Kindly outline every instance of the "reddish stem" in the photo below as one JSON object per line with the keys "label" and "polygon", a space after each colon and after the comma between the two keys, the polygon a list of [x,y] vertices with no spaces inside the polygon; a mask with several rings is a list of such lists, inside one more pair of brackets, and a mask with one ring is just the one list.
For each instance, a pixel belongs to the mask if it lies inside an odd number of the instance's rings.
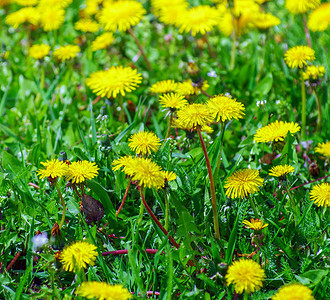
{"label": "reddish stem", "polygon": [[39,186],[31,182],[27,184],[39,190],[41,188]]}
{"label": "reddish stem", "polygon": [[8,272],[20,256],[22,253],[21,251],[17,253],[7,267],[6,269]]}
{"label": "reddish stem", "polygon": [[[128,250],[126,249],[122,250],[118,250],[105,252],[102,252],[102,256],[115,255],[123,255],[128,253]],[[142,251],[146,252],[148,254],[156,254],[158,250],[159,249],[146,249]],[[166,253],[162,251],[162,254],[164,254]]]}
{"label": "reddish stem", "polygon": [[317,179],[303,184],[298,186],[296,186],[290,189],[290,191],[296,189],[297,189],[303,186],[314,182],[319,181],[323,179],[325,179],[330,176],[330,175],[328,175]]}
{"label": "reddish stem", "polygon": [[151,217],[155,222],[157,225],[165,235],[166,237],[167,235],[169,239],[172,244],[173,245],[177,248],[181,247],[180,246],[174,239],[167,231],[162,225],[154,214],[145,200],[144,196],[143,195],[143,189],[142,185],[141,188],[139,185],[140,194],[144,205],[146,209]]}
{"label": "reddish stem", "polygon": [[116,213],[116,215],[117,217],[120,212],[122,208],[123,207],[127,197],[131,181],[129,178],[128,184],[121,204]]}

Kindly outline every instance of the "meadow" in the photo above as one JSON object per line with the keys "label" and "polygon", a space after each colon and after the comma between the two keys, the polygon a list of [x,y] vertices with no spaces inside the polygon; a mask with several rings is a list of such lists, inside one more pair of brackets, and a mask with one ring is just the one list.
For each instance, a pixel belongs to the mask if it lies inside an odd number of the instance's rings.
{"label": "meadow", "polygon": [[321,300],[330,298],[329,253],[330,160],[329,51],[330,2],[318,0],[139,0],[0,0],[0,197],[0,299],[98,299],[103,300],[152,299],[190,299]]}

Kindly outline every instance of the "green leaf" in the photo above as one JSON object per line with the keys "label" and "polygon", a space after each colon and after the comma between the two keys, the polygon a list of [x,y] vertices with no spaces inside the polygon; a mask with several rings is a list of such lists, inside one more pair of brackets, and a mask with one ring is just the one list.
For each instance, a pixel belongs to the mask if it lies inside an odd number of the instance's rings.
{"label": "green leaf", "polygon": [[273,83],[273,78],[272,73],[268,73],[257,85],[254,90],[254,94],[256,95],[260,95],[261,97],[267,95],[270,91],[272,87]]}

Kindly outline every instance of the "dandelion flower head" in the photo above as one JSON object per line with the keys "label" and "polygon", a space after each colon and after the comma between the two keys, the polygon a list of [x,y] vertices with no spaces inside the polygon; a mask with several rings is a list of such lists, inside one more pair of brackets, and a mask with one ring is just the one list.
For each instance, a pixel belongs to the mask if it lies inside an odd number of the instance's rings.
{"label": "dandelion flower head", "polygon": [[170,6],[175,7],[180,6],[184,6],[185,9],[188,8],[188,4],[186,0],[151,0],[151,3],[152,11],[154,15],[159,16],[163,10]]}
{"label": "dandelion flower head", "polygon": [[261,288],[265,279],[265,272],[258,263],[252,260],[248,259],[242,259],[233,262],[229,267],[227,273],[225,277],[227,282],[227,285],[234,284],[234,288],[236,293],[240,294],[245,293],[249,294]]}
{"label": "dandelion flower head", "polygon": [[325,156],[330,157],[330,141],[324,143],[320,143],[316,146],[318,147],[315,147],[314,151],[320,153],[320,154]]}
{"label": "dandelion flower head", "polygon": [[159,97],[159,102],[163,108],[168,108],[173,111],[173,110],[181,108],[186,105],[188,104],[188,103],[184,96],[180,94],[176,93],[168,93]]}
{"label": "dandelion flower head", "polygon": [[162,80],[164,81],[159,81],[154,84],[150,87],[150,92],[153,93],[157,93],[162,94],[172,92],[176,90],[177,84],[174,80]]}
{"label": "dandelion flower head", "polygon": [[99,24],[91,19],[85,18],[86,19],[81,19],[75,23],[75,26],[74,26],[76,30],[79,30],[83,32],[97,32],[99,29]]}
{"label": "dandelion flower head", "polygon": [[116,2],[112,2],[104,6],[104,7],[101,11],[99,18],[99,22],[104,25],[104,29],[114,32],[118,29],[118,31],[125,31],[138,24],[146,13],[146,12],[141,3],[137,1],[120,1]]}
{"label": "dandelion flower head", "polygon": [[173,172],[163,171],[163,173],[165,181],[172,181],[176,179],[177,177],[177,175]]}
{"label": "dandelion flower head", "polygon": [[286,122],[280,121],[280,122],[276,120],[276,121],[258,129],[255,135],[254,136],[254,141],[259,142],[264,142],[279,141],[283,141],[287,135],[289,131],[293,134],[299,131],[300,130],[300,126],[296,123],[292,122]]}
{"label": "dandelion flower head", "polygon": [[216,116],[216,121],[219,122],[219,121],[224,122],[228,120],[235,119],[243,118],[245,108],[244,107],[242,103],[236,101],[236,99],[222,94],[221,95],[215,96],[209,99],[208,103],[207,104],[211,112],[215,114]]}
{"label": "dandelion flower head", "polygon": [[77,290],[77,294],[82,297],[89,299],[93,299],[95,298],[101,300],[127,300],[132,298],[131,293],[125,288],[121,285],[110,285],[105,282],[90,281],[88,282],[84,282],[79,286]]}
{"label": "dandelion flower head", "polygon": [[178,122],[182,124],[186,129],[191,130],[195,130],[197,126],[201,127],[208,124],[213,122],[214,120],[214,113],[210,111],[209,107],[205,104],[199,104],[193,103],[195,104],[190,104],[182,108],[177,112]]}
{"label": "dandelion flower head", "polygon": [[278,177],[282,177],[290,173],[293,173],[295,170],[293,166],[287,165],[277,165],[279,166],[275,166],[270,169],[269,174],[271,176]]}
{"label": "dandelion flower head", "polygon": [[32,46],[29,49],[29,56],[35,59],[42,59],[49,54],[50,48],[51,47],[45,44],[37,44]]}
{"label": "dandelion flower head", "polygon": [[279,25],[281,22],[281,20],[277,17],[269,13],[258,13],[260,14],[256,14],[256,15],[252,22],[254,26],[255,26],[260,29],[265,29]]}
{"label": "dandelion flower head", "polygon": [[90,265],[94,265],[95,260],[98,254],[96,250],[97,248],[96,246],[87,242],[83,241],[79,241],[71,245],[64,248],[60,256],[60,260],[63,264],[63,268],[67,271],[71,272],[78,269],[86,268],[88,264]]}
{"label": "dandelion flower head", "polygon": [[320,183],[322,184],[315,185],[310,192],[310,199],[318,206],[329,207],[330,205],[330,183]]}
{"label": "dandelion flower head", "polygon": [[208,89],[209,85],[207,81],[206,80],[204,81],[203,82],[201,87],[196,87],[198,86],[194,85],[191,79],[190,79],[185,80],[185,81],[177,83],[177,85],[175,89],[175,92],[179,94],[186,95],[184,96],[195,95],[199,94],[202,92],[200,90],[206,91]]}
{"label": "dandelion flower head", "polygon": [[72,3],[72,0],[39,0],[39,5],[38,5],[40,8],[51,7],[59,9],[63,9],[67,7],[68,5]]}
{"label": "dandelion flower head", "polygon": [[159,16],[159,21],[167,25],[173,25],[177,27],[179,26],[179,22],[180,18],[185,11],[186,13],[186,11],[188,7],[188,3],[184,0],[181,4],[181,1],[177,1],[174,3],[171,1],[166,0],[166,1],[171,3],[168,5],[164,5],[159,11],[154,13]]}
{"label": "dandelion flower head", "polygon": [[311,31],[324,31],[328,29],[330,25],[330,2],[326,2],[321,4],[318,8],[314,10],[309,14],[307,23],[308,27]]}
{"label": "dandelion flower head", "polygon": [[118,66],[114,66],[109,69],[104,71],[98,71],[91,74],[86,80],[86,85],[98,96],[111,98],[110,97],[116,98],[118,94],[125,96],[125,92],[130,92],[134,90],[138,87],[142,80],[142,75],[138,73],[136,69],[133,69],[129,67]]}
{"label": "dandelion flower head", "polygon": [[302,14],[307,13],[307,12],[316,8],[320,5],[320,0],[286,0],[285,5],[285,6],[291,13],[296,14]]}
{"label": "dandelion flower head", "polygon": [[185,32],[191,32],[192,36],[197,36],[195,35],[199,33],[203,35],[212,30],[214,26],[220,22],[220,16],[219,11],[215,8],[208,5],[198,5],[200,6],[193,7],[183,12],[179,17],[177,25],[180,27],[179,30],[180,33]]}
{"label": "dandelion flower head", "polygon": [[85,181],[87,180],[85,179],[91,179],[97,176],[98,174],[99,167],[97,166],[95,162],[91,162],[85,160],[81,161],[74,162],[69,165],[68,176],[68,180],[72,180],[73,183],[81,183]]}
{"label": "dandelion flower head", "polygon": [[284,55],[284,59],[287,65],[291,68],[300,68],[300,69],[307,65],[307,61],[313,61],[315,58],[315,51],[311,48],[307,46],[296,46],[292,48],[288,49]]}
{"label": "dandelion flower head", "polygon": [[68,169],[68,165],[62,161],[60,161],[57,159],[53,159],[45,162],[41,162],[41,163],[44,167],[44,169],[39,169],[38,172],[37,171],[39,177],[43,179],[49,177],[54,178],[61,177],[65,175],[67,175]]}
{"label": "dandelion flower head", "polygon": [[259,231],[267,227],[270,224],[263,224],[263,221],[259,219],[255,219],[251,218],[250,221],[245,220],[244,219],[243,224],[247,226],[246,227],[255,231]]}
{"label": "dandelion flower head", "polygon": [[287,300],[285,299],[294,300],[315,300],[314,296],[312,294],[312,290],[311,290],[307,287],[301,284],[295,283],[294,284],[290,284],[288,285],[282,286],[272,298],[272,300]]}
{"label": "dandelion flower head", "polygon": [[160,140],[153,132],[149,132],[143,131],[144,132],[139,132],[132,135],[129,139],[129,145],[130,149],[138,154],[147,155],[147,154],[151,154],[151,152],[157,152],[161,143],[160,144]]}
{"label": "dandelion flower head", "polygon": [[236,171],[227,178],[224,187],[226,190],[226,196],[233,198],[243,198],[255,192],[259,191],[259,186],[262,186],[264,181],[259,175],[259,171],[255,169],[244,169]]}
{"label": "dandelion flower head", "polygon": [[91,47],[92,51],[96,51],[101,49],[105,49],[109,47],[112,43],[114,40],[114,38],[113,33],[109,32],[106,32],[97,37],[96,38],[92,43]]}
{"label": "dandelion flower head", "polygon": [[62,46],[54,51],[53,54],[57,60],[61,61],[62,62],[66,60],[72,59],[72,58],[76,57],[80,50],[79,46],[75,45],[65,45],[67,46]]}
{"label": "dandelion flower head", "polygon": [[25,6],[33,6],[37,4],[39,0],[15,0],[15,1],[18,5]]}
{"label": "dandelion flower head", "polygon": [[7,24],[14,27],[14,28],[18,28],[19,26],[20,25],[26,22],[35,25],[37,25],[39,21],[40,16],[39,12],[36,8],[32,7],[26,7],[20,9],[15,12],[8,14],[5,19],[6,24]]}
{"label": "dandelion flower head", "polygon": [[112,164],[113,165],[112,169],[114,170],[112,171],[117,171],[123,168],[123,170],[126,174],[125,169],[126,167],[131,165],[132,164],[134,159],[130,156],[124,156],[114,160]]}
{"label": "dandelion flower head", "polygon": [[306,70],[303,73],[303,79],[306,80],[314,81],[318,79],[319,78],[323,77],[326,72],[325,68],[322,66],[318,66],[310,65],[312,66],[307,66]]}
{"label": "dandelion flower head", "polygon": [[65,10],[57,7],[55,6],[43,6],[38,8],[40,13],[40,24],[44,31],[50,31],[59,29],[64,22],[65,18]]}

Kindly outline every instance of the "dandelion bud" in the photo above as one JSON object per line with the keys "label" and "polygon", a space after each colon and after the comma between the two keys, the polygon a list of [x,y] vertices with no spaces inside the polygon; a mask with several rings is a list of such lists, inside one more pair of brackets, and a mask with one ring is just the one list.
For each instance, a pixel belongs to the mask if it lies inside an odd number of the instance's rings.
{"label": "dandelion bud", "polygon": [[318,165],[315,163],[311,163],[309,167],[309,172],[312,177],[316,177],[320,174],[320,170]]}

